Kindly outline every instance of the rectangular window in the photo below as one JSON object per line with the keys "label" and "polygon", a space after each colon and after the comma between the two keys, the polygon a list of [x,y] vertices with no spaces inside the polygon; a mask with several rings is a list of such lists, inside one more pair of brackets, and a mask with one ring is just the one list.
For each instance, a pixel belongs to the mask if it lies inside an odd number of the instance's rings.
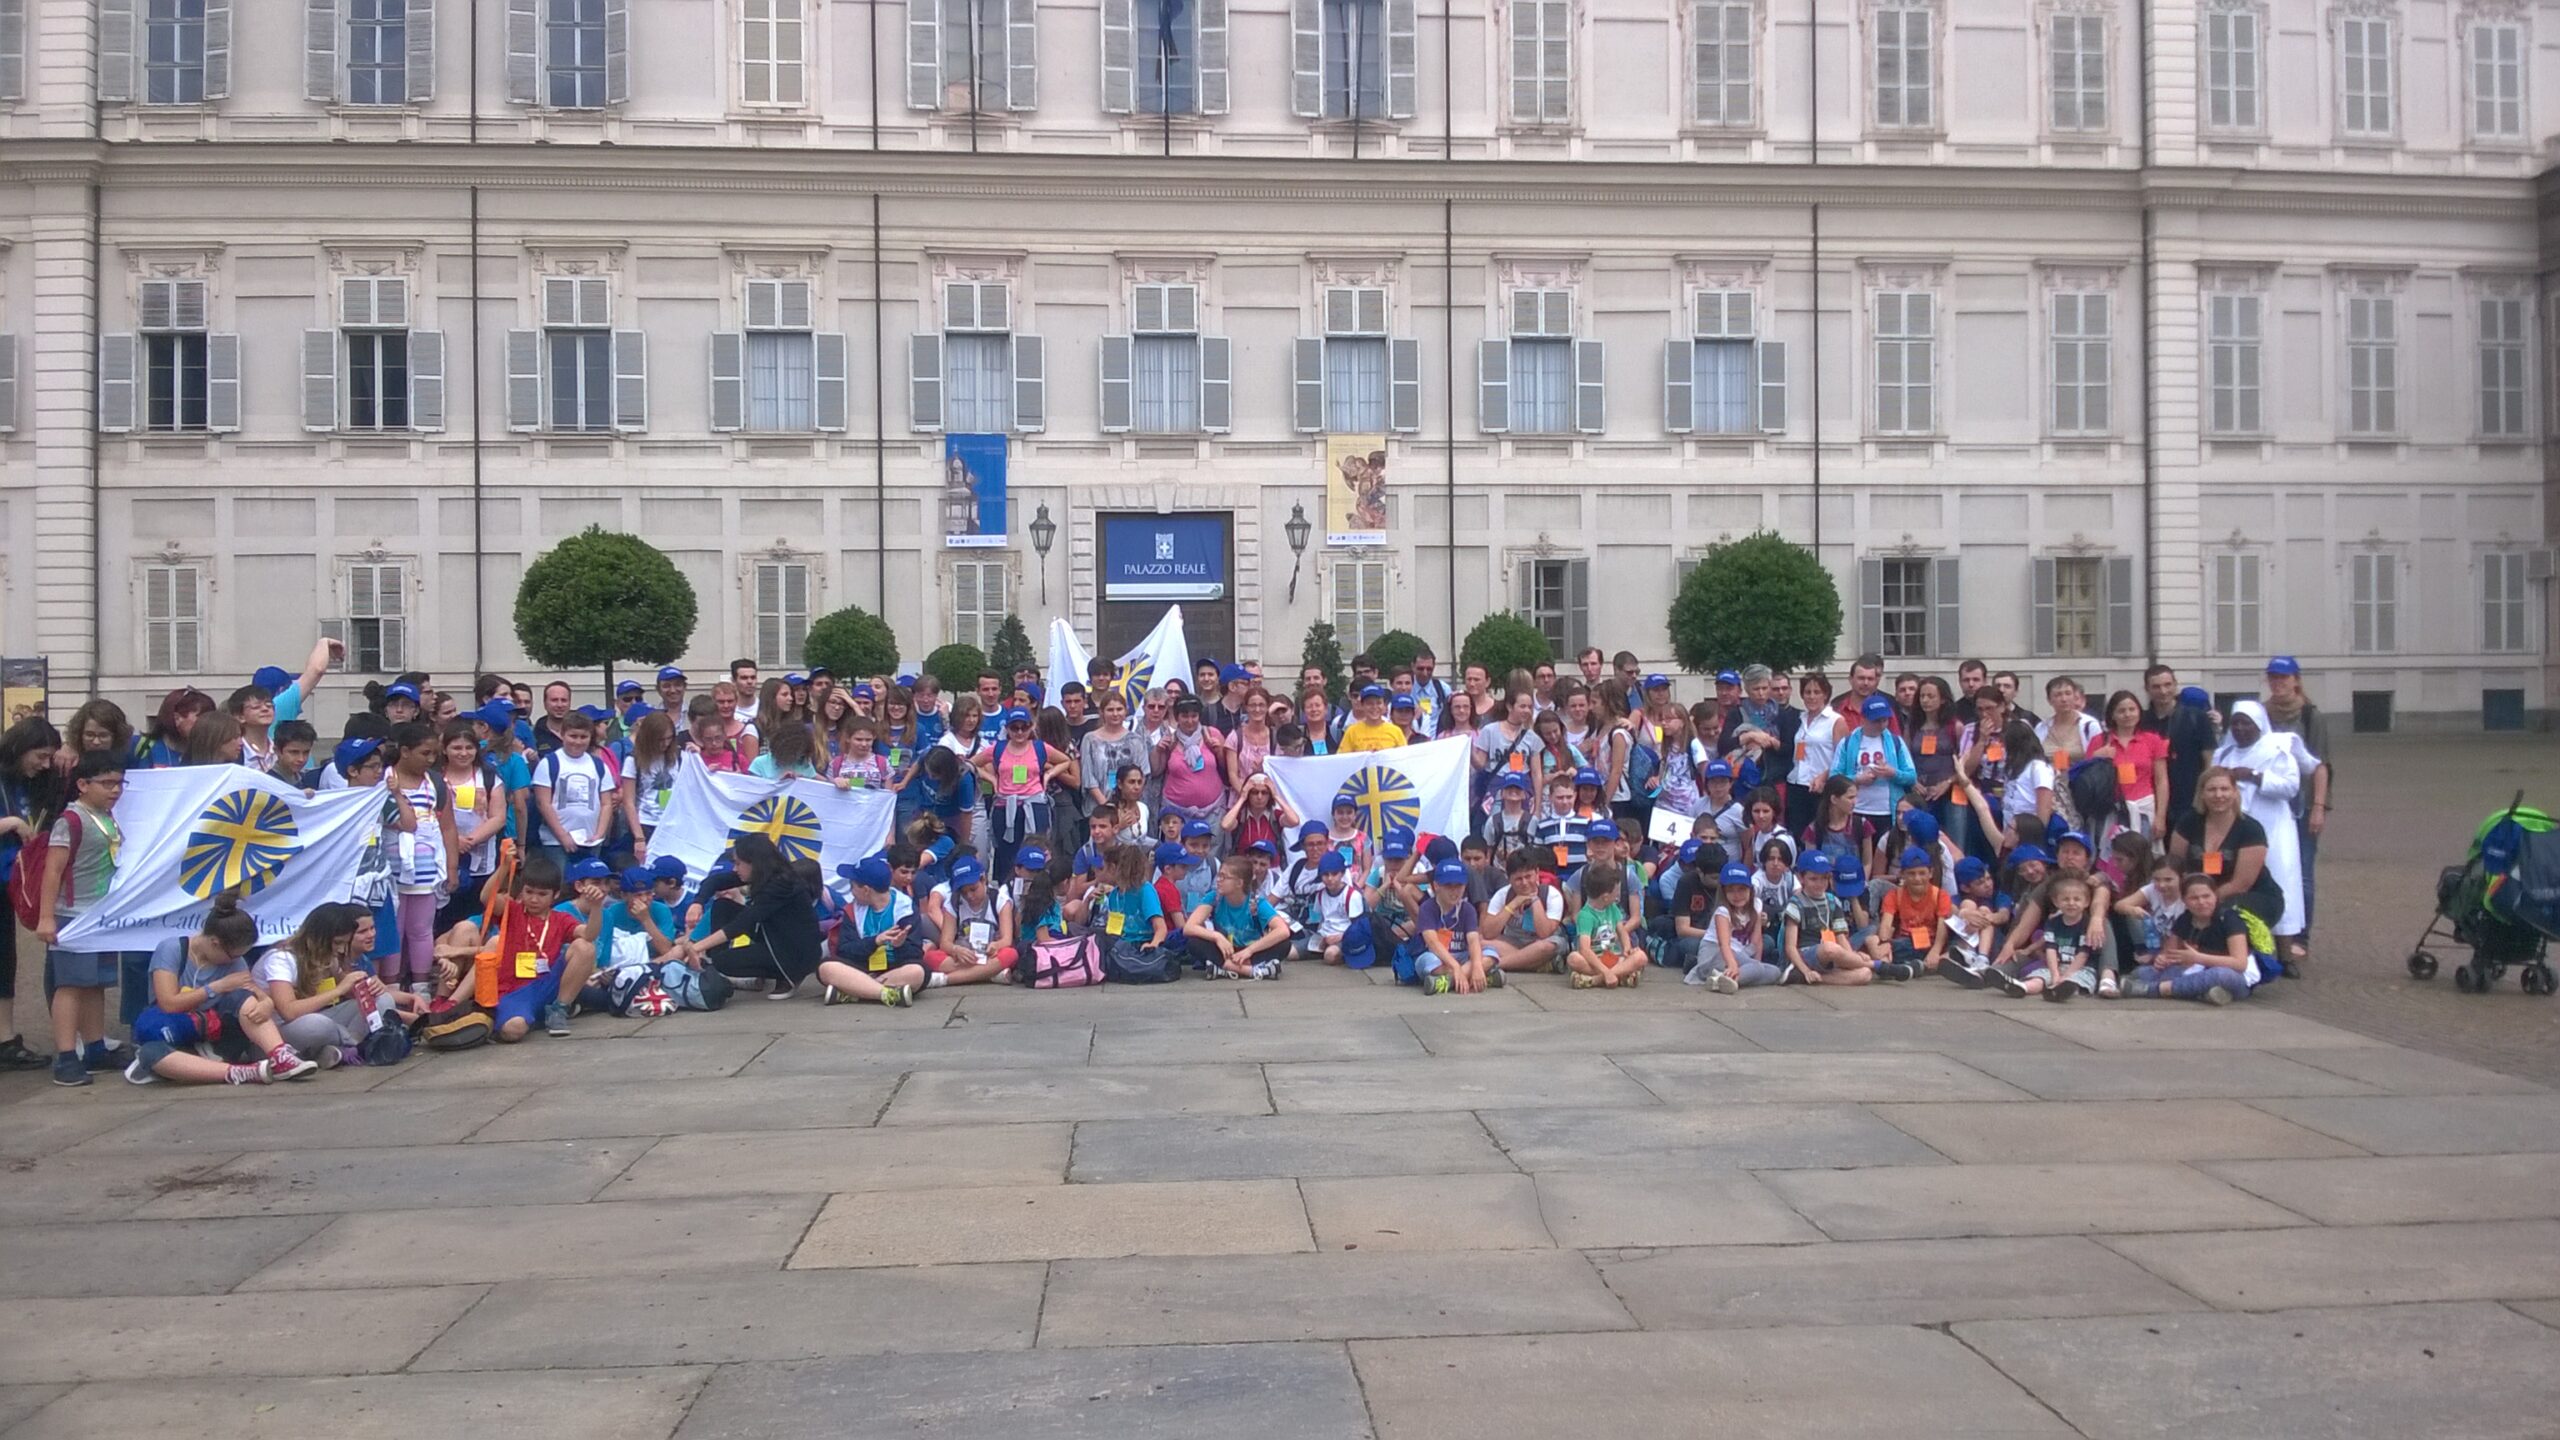
{"label": "rectangular window", "polygon": [[1882,561],[1881,653],[1889,657],[1918,657],[1930,654],[1929,637],[1931,560],[1925,558],[1889,558]]}
{"label": "rectangular window", "polygon": [[[940,6],[941,67],[946,107],[965,113],[970,110],[991,111],[1005,109],[1008,93],[1007,0],[915,0]],[[1142,32],[1151,51],[1158,46],[1158,30]],[[1141,69],[1151,75],[1158,69],[1151,61]]]}
{"label": "rectangular window", "polygon": [[801,432],[815,428],[815,369],[813,336],[806,332],[757,332],[746,336],[746,430],[768,432]]}
{"label": "rectangular window", "polygon": [[953,592],[953,642],[987,650],[1009,611],[1009,573],[1006,561],[990,559],[964,560],[952,562]]}
{"label": "rectangular window", "polygon": [[605,0],[545,0],[545,100],[555,108],[602,108],[608,103]]}
{"label": "rectangular window", "polygon": [[1511,118],[1519,124],[1561,124],[1570,120],[1571,37],[1572,11],[1570,0],[1511,0],[1512,89]]}
{"label": "rectangular window", "polygon": [[1514,339],[1510,346],[1511,365],[1510,428],[1516,434],[1568,434],[1574,430],[1574,400],[1573,343],[1566,339]]}
{"label": "rectangular window", "polygon": [[612,375],[610,331],[554,328],[547,331],[551,429],[574,432],[604,432],[612,430]]}
{"label": "rectangular window", "polygon": [[2397,363],[2396,304],[2392,297],[2376,295],[2350,295],[2347,302],[2348,433],[2361,436],[2382,436],[2397,433]]}
{"label": "rectangular window", "polygon": [[[1197,4],[1190,0],[1132,0],[1132,26],[1137,48],[1135,75],[1137,108],[1141,113],[1185,115],[1199,110],[1199,58]],[[1002,10],[1001,0],[978,0],[984,9]]]}
{"label": "rectangular window", "polygon": [[2054,655],[2065,657],[2091,657],[2106,653],[2101,643],[2106,604],[2103,559],[2096,557],[2057,557],[2053,562],[2054,588]]}
{"label": "rectangular window", "polygon": [[2051,296],[2050,371],[2050,422],[2054,434],[2104,434],[2110,425],[2111,321],[2108,295],[2063,293]]}
{"label": "rectangular window", "polygon": [[147,409],[146,429],[163,433],[207,430],[209,425],[208,337],[202,333],[151,333],[143,336],[146,364]]}
{"label": "rectangular window", "polygon": [[206,24],[204,0],[145,0],[143,73],[145,103],[156,105],[190,105],[204,102]]}
{"label": "rectangular window", "polygon": [[1927,435],[1934,430],[1934,295],[1926,293],[1886,292],[1874,296],[1875,426],[1877,433],[1891,435]]}
{"label": "rectangular window", "polygon": [[1873,79],[1877,125],[1886,128],[1931,128],[1937,123],[1934,100],[1933,11],[1918,7],[1886,7],[1874,11]]}
{"label": "rectangular window", "polygon": [[1011,430],[1013,421],[1013,393],[1010,336],[1002,334],[949,334],[944,341],[946,428],[951,433],[1002,433]]}
{"label": "rectangular window", "polygon": [[2257,656],[2262,648],[2261,605],[2261,557],[2250,553],[2222,553],[2211,556],[2211,638],[2213,654]]}
{"label": "rectangular window", "polygon": [[347,97],[355,105],[392,105],[405,103],[408,91],[406,72],[408,0],[347,0]]}
{"label": "rectangular window", "polygon": [[2483,438],[2520,439],[2526,437],[2526,302],[2521,298],[2482,298],[2479,303],[2479,433]]}
{"label": "rectangular window", "polygon": [[2512,23],[2480,21],[2470,29],[2471,122],[2474,139],[2512,141],[2525,139],[2522,71],[2523,27]]}
{"label": "rectangular window", "polygon": [[1693,431],[1702,434],[1744,434],[1756,429],[1752,403],[1753,369],[1756,354],[1754,296],[1748,291],[1703,291],[1694,296],[1693,313],[1697,338],[1694,365]]}
{"label": "rectangular window", "polygon": [[2388,654],[2397,650],[2398,561],[2396,556],[2381,552],[2357,552],[2350,555],[2351,652],[2359,654]]}
{"label": "rectangular window", "polygon": [[2255,294],[2212,294],[2207,304],[2210,411],[2208,419],[2212,434],[2253,435],[2261,431],[2261,339],[2262,297]]}
{"label": "rectangular window", "polygon": [[2051,127],[2058,131],[2102,131],[2107,125],[2105,26],[2102,16],[2059,14],[2052,18],[2049,65]]}
{"label": "rectangular window", "polygon": [[407,577],[404,563],[357,562],[347,565],[348,596],[347,619],[341,637],[347,648],[347,670],[358,673],[395,674],[406,669],[405,640]]}
{"label": "rectangular window", "polygon": [[1385,70],[1385,0],[1322,0],[1323,113],[1326,118],[1380,117],[1386,113]]}
{"label": "rectangular window", "polygon": [[1329,337],[1324,343],[1326,428],[1339,434],[1377,434],[1388,428],[1388,342],[1385,338]]}
{"label": "rectangular window", "polygon": [[2495,653],[2521,653],[2527,651],[2527,552],[2515,551],[2492,551],[2481,554],[2482,649]]}
{"label": "rectangular window", "polygon": [[2262,126],[2261,91],[2262,50],[2259,15],[2255,10],[2218,8],[2207,11],[2205,29],[2205,70],[2206,124],[2211,129],[2255,131]]}
{"label": "rectangular window", "polygon": [[1169,434],[1192,433],[1200,429],[1200,348],[1197,336],[1141,335],[1133,340],[1134,429],[1141,433]]}
{"label": "rectangular window", "polygon": [[749,106],[795,107],[805,103],[807,37],[806,0],[742,0],[742,100]]}
{"label": "rectangular window", "polygon": [[144,671],[151,674],[197,673],[203,669],[204,612],[202,602],[202,569],[196,564],[151,564],[143,567]]}
{"label": "rectangular window", "polygon": [[2378,16],[2341,16],[2337,22],[2340,28],[2341,126],[2344,134],[2357,137],[2388,137],[2396,131],[2396,95],[2392,20]]}
{"label": "rectangular window", "polygon": [[406,430],[410,425],[409,334],[404,330],[348,331],[344,337],[348,382],[348,428],[359,430]]}
{"label": "rectangular window", "polygon": [[1694,100],[1697,124],[1708,126],[1745,127],[1755,124],[1755,54],[1753,44],[1753,7],[1749,0],[1703,0],[1694,7]]}
{"label": "rectangular window", "polygon": [[1582,559],[1531,560],[1523,564],[1525,617],[1545,635],[1552,653],[1559,658],[1574,654],[1589,644],[1589,561]]}
{"label": "rectangular window", "polygon": [[806,563],[795,561],[761,561],[754,565],[753,589],[756,655],[761,668],[781,669],[800,665],[810,617],[810,569]]}
{"label": "rectangular window", "polygon": [[1332,564],[1332,620],[1339,643],[1355,654],[1363,651],[1388,630],[1388,564],[1383,558],[1338,558]]}

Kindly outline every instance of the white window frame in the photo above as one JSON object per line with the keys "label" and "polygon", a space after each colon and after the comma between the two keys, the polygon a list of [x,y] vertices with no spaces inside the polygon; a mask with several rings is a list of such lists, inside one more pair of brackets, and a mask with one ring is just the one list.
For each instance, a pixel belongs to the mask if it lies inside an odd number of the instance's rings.
{"label": "white window frame", "polygon": [[[1576,387],[1575,294],[1569,289],[1522,289],[1512,292],[1508,336],[1510,340],[1510,432],[1518,436],[1558,436],[1576,434]],[[1562,400],[1540,394],[1541,406],[1560,409],[1560,424],[1524,425],[1522,344],[1533,348],[1543,345],[1563,355]],[[1545,359],[1540,366],[1552,368]]]}
{"label": "white window frame", "polygon": [[2263,134],[2266,128],[2266,54],[2267,14],[2258,4],[2209,0],[2203,12],[2199,80],[2203,92],[2199,118],[2205,133],[2250,136]]}
{"label": "white window frame", "polygon": [[[769,555],[752,559],[745,574],[752,649],[762,670],[791,670],[802,665],[807,631],[816,610],[818,567],[812,558],[796,555]],[[799,590],[795,606],[792,593],[795,581]]]}
{"label": "white window frame", "polygon": [[2396,15],[2376,13],[2338,13],[2334,15],[2335,41],[2337,128],[2341,139],[2351,142],[2384,142],[2398,137],[2402,92],[2398,62],[2399,21]]}
{"label": "white window frame", "polygon": [[[1009,559],[960,557],[948,561],[951,590],[951,643],[972,645],[983,651],[990,645],[1005,616],[1011,612],[1012,573]],[[992,584],[994,604],[989,604],[988,589]]]}
{"label": "white window frame", "polygon": [[2528,127],[2529,66],[2532,49],[2530,29],[2522,18],[2480,15],[2467,21],[2463,46],[2467,127],[2472,142],[2493,145],[2524,144],[2531,133]]}
{"label": "white window frame", "polygon": [[2052,619],[2053,642],[2050,654],[2062,658],[2092,658],[2107,655],[2107,627],[2109,600],[2106,557],[2094,555],[2069,555],[2051,557],[2054,578]]}
{"label": "white window frame", "polygon": [[2264,653],[2265,556],[2254,550],[2236,549],[2210,552],[2207,558],[2207,652],[2216,655],[2258,656]]}
{"label": "white window frame", "polygon": [[1327,569],[1331,595],[1330,618],[1340,643],[1355,654],[1363,651],[1391,627],[1392,576],[1387,558],[1377,554],[1348,554],[1334,557]]}
{"label": "white window frame", "polygon": [[2111,124],[2108,17],[2102,13],[2065,10],[2049,16],[2045,70],[2047,85],[2046,117],[2049,129],[2058,134],[2083,135],[2106,132]]}
{"label": "white window frame", "polygon": [[2533,649],[2531,630],[2534,609],[2530,579],[2532,552],[2520,549],[2492,549],[2479,552],[2479,641],[2481,652],[2493,654],[2528,654]]}
{"label": "white window frame", "polygon": [[1571,125],[1574,117],[1574,68],[1578,17],[1574,0],[1506,0],[1509,48],[1509,121],[1515,127],[1558,127]]}
{"label": "white window frame", "polygon": [[[197,674],[206,670],[207,593],[210,588],[208,564],[200,559],[171,556],[142,563],[138,568],[136,611],[140,620],[139,670],[150,675]],[[166,663],[154,663],[165,653]]]}
{"label": "white window frame", "polygon": [[[422,9],[431,17],[431,0],[336,0],[332,7],[343,18],[341,95],[348,106],[393,107],[410,104],[414,98],[411,65],[414,59],[411,29]],[[372,62],[359,65],[356,43],[360,30],[373,29],[376,48]],[[372,75],[378,87],[370,97],[358,96],[358,75]],[[394,4],[399,4],[402,13],[396,22],[383,18],[382,8]],[[372,6],[372,17],[361,17],[356,13],[359,6]],[[388,45],[382,42],[386,33],[394,38]]]}
{"label": "white window frame", "polygon": [[[346,671],[363,674],[401,674],[408,668],[407,641],[409,587],[413,568],[408,560],[366,558],[343,561],[341,587],[343,620],[322,627],[346,646]],[[374,663],[365,664],[369,650]]]}
{"label": "white window frame", "polygon": [[2361,655],[2388,655],[2400,651],[2401,567],[2399,555],[2387,549],[2359,549],[2348,552],[2349,653]]}
{"label": "white window frame", "polygon": [[[1931,582],[1934,557],[1922,556],[1883,556],[1878,611],[1879,653],[1888,658],[1923,658],[1934,654]],[[1916,644],[1912,633],[1896,634],[1897,618],[1906,633],[1916,624]]]}
{"label": "white window frame", "polygon": [[1760,124],[1757,101],[1759,0],[1696,0],[1690,7],[1690,68],[1692,121],[1698,126],[1722,130],[1750,130]]}
{"label": "white window frame", "polygon": [[2522,442],[2532,434],[2530,360],[2534,348],[2531,300],[2520,294],[2479,294],[2474,308],[2477,321],[2475,433],[2485,442]]}
{"label": "white window frame", "polygon": [[[1133,433],[1168,435],[1199,433],[1201,426],[1202,341],[1199,286],[1143,283],[1131,287],[1131,428]],[[1185,358],[1190,368],[1187,380],[1178,373]]]}
{"label": "white window frame", "polygon": [[[1887,0],[1869,7],[1865,68],[1873,127],[1881,131],[1932,134],[1943,129],[1938,63],[1943,47],[1936,5],[1912,0]],[[1916,23],[1920,28],[1915,42],[1911,27]]]}
{"label": "white window frame", "polygon": [[[215,430],[214,395],[214,338],[210,332],[211,284],[200,279],[144,280],[136,339],[136,431],[164,435],[206,434]],[[154,342],[172,340],[178,353],[171,392],[170,423],[163,424],[154,419]],[[191,338],[203,346],[201,419],[189,424],[187,395],[184,341]]]}
{"label": "white window frame", "polygon": [[[1938,333],[1938,293],[1929,289],[1879,289],[1870,296],[1869,315],[1872,323],[1871,356],[1874,372],[1871,396],[1872,433],[1881,436],[1931,437],[1939,433],[1934,381]],[[1924,412],[1918,424],[1911,423],[1915,403]],[[1913,302],[1921,302],[1915,324]]]}
{"label": "white window frame", "polygon": [[817,40],[812,0],[736,0],[737,92],[739,107],[749,110],[784,111],[805,109],[810,103],[810,73]]}
{"label": "white window frame", "polygon": [[[564,0],[539,0],[538,21],[540,32],[536,80],[539,103],[546,108],[575,111],[604,109],[617,102],[612,36],[618,23],[627,30],[627,12],[618,15],[612,0],[567,0],[575,9],[596,6],[596,19],[574,16],[566,21],[555,17],[553,8]],[[577,103],[563,103],[556,98],[555,82],[563,78],[593,74],[598,94],[592,102],[585,101],[583,80],[578,83]],[[554,41],[564,32],[577,39],[573,41],[580,49],[590,32],[597,49],[595,66],[572,64],[580,55],[563,56]]]}
{"label": "white window frame", "polygon": [[2352,286],[2345,295],[2343,308],[2345,401],[2340,430],[2349,439],[2387,439],[2401,435],[2401,328],[2398,312],[2399,296],[2376,287]]}
{"label": "white window frame", "polygon": [[2049,433],[2058,437],[2102,436],[2112,433],[2112,295],[2103,291],[2062,290],[2048,294],[2047,413]]}
{"label": "white window frame", "polygon": [[2246,438],[2264,435],[2265,358],[2264,323],[2267,296],[2256,290],[2207,290],[2206,295],[2205,427],[2207,435]]}
{"label": "white window frame", "polygon": [[1590,644],[1590,559],[1573,556],[1539,556],[1523,559],[1519,565],[1521,616],[1547,637],[1557,660],[1574,654]]}
{"label": "white window frame", "polygon": [[[186,107],[203,105],[219,97],[208,57],[215,48],[213,5],[199,5],[197,15],[191,19],[173,13],[165,18],[153,14],[156,5],[167,3],[174,10],[183,8],[184,0],[131,0],[136,103],[162,107]],[[153,32],[165,28],[181,36],[193,34],[193,62],[181,60],[165,65],[154,62]],[[154,98],[151,83],[156,71],[170,73],[181,90],[192,75],[194,95]]]}
{"label": "white window frame", "polygon": [[[1320,104],[1322,117],[1328,120],[1365,120],[1391,118],[1393,98],[1390,92],[1388,46],[1391,27],[1387,9],[1394,0],[1312,0],[1318,12],[1321,54]],[[1377,13],[1376,29],[1367,29],[1361,22],[1373,6]],[[1374,91],[1368,86],[1372,53],[1377,84]],[[1346,24],[1335,24],[1336,9],[1347,12]],[[1367,102],[1373,97],[1377,103],[1373,108]]]}

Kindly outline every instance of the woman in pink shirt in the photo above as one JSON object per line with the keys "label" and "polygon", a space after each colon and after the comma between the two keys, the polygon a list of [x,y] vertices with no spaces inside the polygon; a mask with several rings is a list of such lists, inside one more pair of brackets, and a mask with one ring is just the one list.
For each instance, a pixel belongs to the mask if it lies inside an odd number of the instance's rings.
{"label": "woman in pink shirt", "polygon": [[999,885],[1010,880],[1016,853],[1027,843],[1038,843],[1046,840],[1050,827],[1049,782],[1072,763],[1062,749],[1050,747],[1035,737],[1033,719],[1027,711],[1016,708],[1004,712],[1001,741],[982,749],[975,762],[981,782],[989,788],[995,840],[993,874]]}
{"label": "woman in pink shirt", "polygon": [[2168,792],[2168,747],[2164,736],[2141,725],[2145,706],[2129,689],[2112,693],[2105,706],[2105,732],[2088,748],[2088,758],[2106,760],[2114,765],[2118,789],[2137,831],[2148,838],[2159,831],[2158,797]]}
{"label": "woman in pink shirt", "polygon": [[1223,737],[1202,723],[1202,707],[1197,697],[1186,695],[1174,703],[1172,727],[1155,743],[1156,769],[1162,777],[1162,811],[1187,821],[1197,819],[1215,828],[1226,808],[1227,743]]}

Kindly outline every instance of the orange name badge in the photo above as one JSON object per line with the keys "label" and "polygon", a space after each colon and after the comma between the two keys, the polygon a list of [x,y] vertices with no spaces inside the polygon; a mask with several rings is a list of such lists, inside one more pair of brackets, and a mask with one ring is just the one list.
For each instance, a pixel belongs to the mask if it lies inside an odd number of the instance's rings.
{"label": "orange name badge", "polygon": [[1919,754],[1932,757],[1938,753],[1939,737],[1935,731],[1925,731],[1920,738]]}
{"label": "orange name badge", "polygon": [[1969,804],[1969,797],[1966,787],[1959,781],[1953,784],[1949,793],[1950,799],[1957,804]]}
{"label": "orange name badge", "polygon": [[1525,772],[1528,768],[1528,761],[1525,756],[1515,751],[1507,760],[1507,769],[1514,772]]}
{"label": "orange name badge", "polygon": [[537,952],[528,950],[518,952],[514,959],[515,978],[522,980],[538,979],[542,966],[541,959]]}
{"label": "orange name badge", "polygon": [[1801,764],[1807,759],[1808,743],[1800,739],[1794,745],[1794,758],[1796,763]]}
{"label": "orange name badge", "polygon": [[2208,876],[2218,877],[2224,873],[2224,856],[2219,850],[2207,851],[2202,857],[2201,864],[2202,873]]}
{"label": "orange name badge", "polygon": [[2129,787],[2137,782],[2137,767],[2131,760],[2119,759],[2115,766],[2117,778],[2120,786]]}
{"label": "orange name badge", "polygon": [[1998,763],[2005,760],[2005,745],[1998,741],[1993,741],[1985,747],[1984,758],[1987,762]]}
{"label": "orange name badge", "polygon": [[1827,928],[1821,931],[1820,938],[1821,943],[1828,944],[1836,944],[1840,942],[1840,937],[1838,932],[1832,929]]}

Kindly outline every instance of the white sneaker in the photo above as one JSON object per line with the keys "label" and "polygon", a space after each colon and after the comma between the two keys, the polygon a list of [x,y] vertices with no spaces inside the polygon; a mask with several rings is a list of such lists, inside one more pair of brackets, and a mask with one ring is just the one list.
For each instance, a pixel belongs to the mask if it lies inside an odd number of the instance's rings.
{"label": "white sneaker", "polygon": [[1711,982],[1717,993],[1728,995],[1738,994],[1739,986],[1735,978],[1727,972],[1718,971],[1713,976]]}
{"label": "white sneaker", "polygon": [[123,1071],[123,1077],[128,1083],[139,1086],[149,1085],[161,1082],[159,1077],[146,1067],[140,1055],[136,1055]]}

